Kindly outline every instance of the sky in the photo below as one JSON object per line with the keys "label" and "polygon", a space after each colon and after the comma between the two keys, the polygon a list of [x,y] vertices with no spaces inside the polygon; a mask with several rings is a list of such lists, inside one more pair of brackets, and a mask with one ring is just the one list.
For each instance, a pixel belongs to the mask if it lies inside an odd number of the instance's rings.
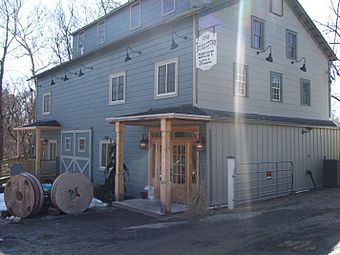
{"label": "sky", "polygon": [[[331,0],[299,0],[299,1],[306,11],[312,20],[315,21],[315,20],[322,23],[327,23],[329,19],[331,13],[330,8],[330,4]],[[32,4],[37,3],[41,3],[51,9],[52,9],[56,2],[57,1],[51,0],[47,0],[43,1],[39,0],[30,0]],[[340,80],[339,78],[337,83],[338,83],[335,87],[334,93],[337,95],[340,95]],[[116,0],[122,3],[126,2],[128,0]],[[316,24],[317,26],[320,30],[322,32],[323,28]],[[339,108],[339,113],[340,111],[340,103],[338,103],[337,107]],[[85,1],[89,1],[90,2],[94,0],[83,0]],[[9,65],[13,67],[17,65]],[[159,0],[153,0],[156,1],[161,1]],[[10,71],[14,71],[16,70],[12,70]],[[18,70],[15,72],[19,72]]]}

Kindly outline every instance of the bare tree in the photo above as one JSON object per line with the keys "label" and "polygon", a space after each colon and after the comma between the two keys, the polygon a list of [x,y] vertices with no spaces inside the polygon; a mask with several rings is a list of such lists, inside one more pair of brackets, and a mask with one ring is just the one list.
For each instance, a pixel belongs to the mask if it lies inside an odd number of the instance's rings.
{"label": "bare tree", "polygon": [[2,95],[4,77],[5,65],[6,59],[9,53],[10,47],[14,40],[17,28],[18,15],[21,8],[22,4],[21,0],[2,0],[0,3],[0,20],[2,21],[0,24],[0,37],[2,49],[0,62],[0,112],[1,116],[0,121],[0,161],[4,160],[3,159],[4,151],[3,141],[4,137],[4,130],[2,102]]}
{"label": "bare tree", "polygon": [[50,32],[50,40],[51,48],[57,60],[55,64],[59,64],[72,59],[72,33],[78,26],[80,22],[78,16],[76,12],[77,8],[75,0],[69,1],[65,8],[65,4],[63,5],[61,0],[59,0],[54,10],[52,11],[51,18],[53,25]]}

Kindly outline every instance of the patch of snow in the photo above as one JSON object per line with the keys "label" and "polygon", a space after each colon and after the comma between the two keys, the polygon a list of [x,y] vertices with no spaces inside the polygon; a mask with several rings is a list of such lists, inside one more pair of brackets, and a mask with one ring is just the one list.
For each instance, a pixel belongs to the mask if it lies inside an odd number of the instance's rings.
{"label": "patch of snow", "polygon": [[7,209],[4,199],[4,193],[0,193],[0,211],[7,211]]}
{"label": "patch of snow", "polygon": [[105,203],[98,199],[94,198],[93,198],[89,206],[89,208],[102,207],[107,207],[108,205],[109,204]]}

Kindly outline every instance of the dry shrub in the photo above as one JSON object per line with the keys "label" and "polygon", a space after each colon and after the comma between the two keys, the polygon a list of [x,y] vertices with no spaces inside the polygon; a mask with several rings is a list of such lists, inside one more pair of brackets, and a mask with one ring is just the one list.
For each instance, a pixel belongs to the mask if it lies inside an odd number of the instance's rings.
{"label": "dry shrub", "polygon": [[197,186],[193,186],[195,187],[192,187],[187,198],[187,211],[186,213],[191,216],[202,216],[207,214],[208,210],[208,205],[206,192],[201,188]]}

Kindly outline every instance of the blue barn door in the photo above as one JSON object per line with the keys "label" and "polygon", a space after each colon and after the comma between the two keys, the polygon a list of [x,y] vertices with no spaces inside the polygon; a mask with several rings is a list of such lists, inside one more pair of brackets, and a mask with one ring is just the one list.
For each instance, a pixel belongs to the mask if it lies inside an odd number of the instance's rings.
{"label": "blue barn door", "polygon": [[84,174],[91,179],[92,175],[92,161],[91,157],[92,153],[92,129],[86,130],[63,130],[61,133],[61,147],[60,168],[61,172],[80,172]]}

